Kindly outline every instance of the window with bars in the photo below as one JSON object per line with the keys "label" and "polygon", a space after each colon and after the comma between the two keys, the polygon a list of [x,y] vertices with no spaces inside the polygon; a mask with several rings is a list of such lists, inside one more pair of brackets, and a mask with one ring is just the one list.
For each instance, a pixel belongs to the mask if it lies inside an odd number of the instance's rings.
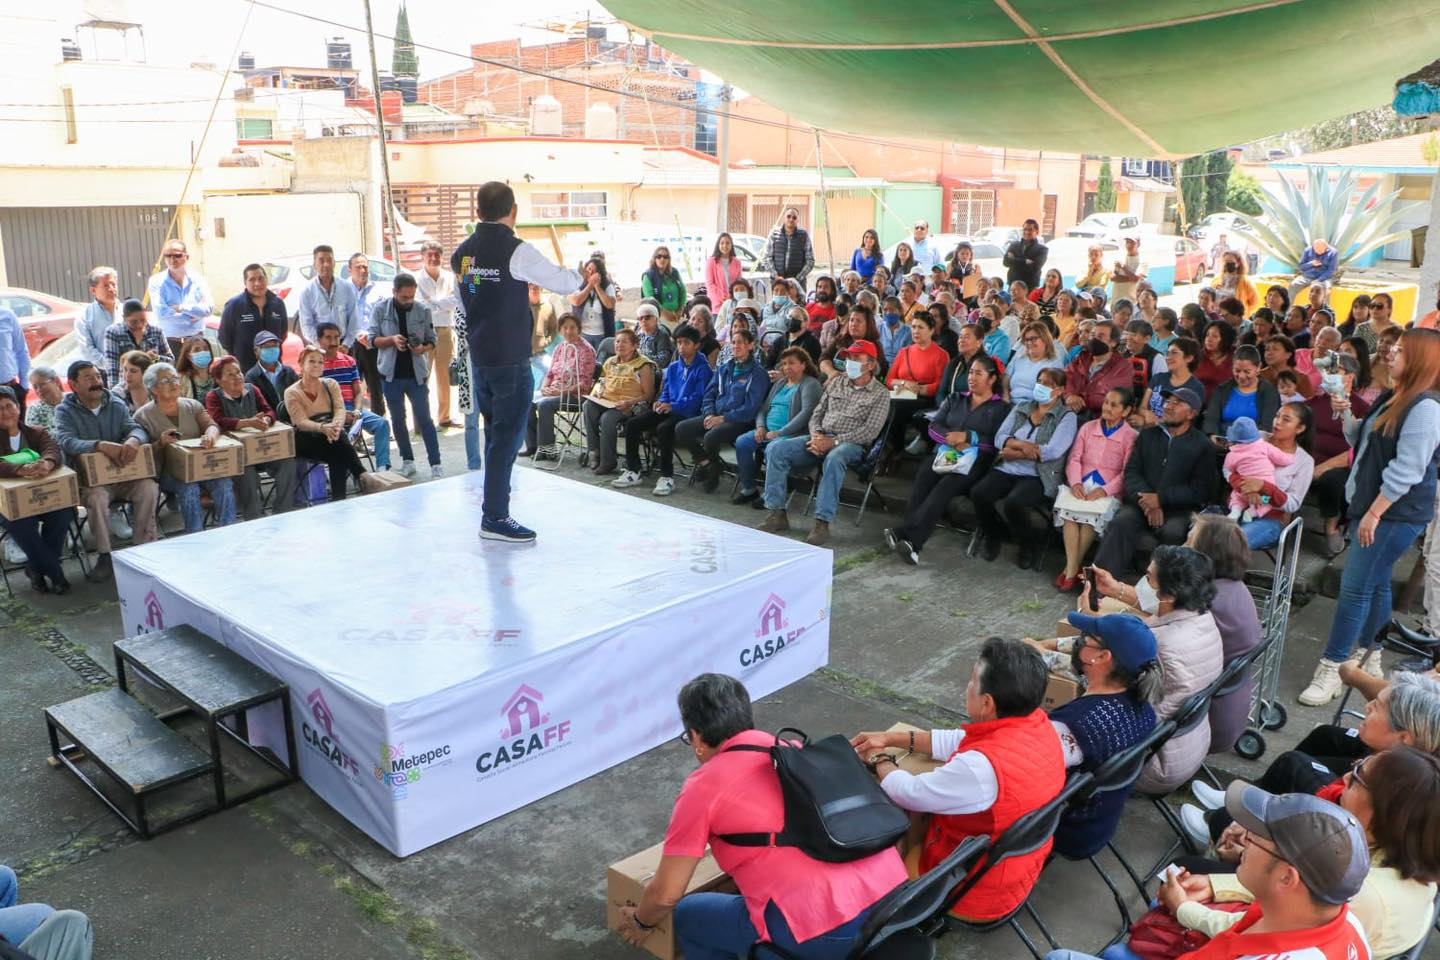
{"label": "window with bars", "polygon": [[268,119],[246,118],[236,118],[237,138],[244,140],[267,140],[273,138],[273,121]]}
{"label": "window with bars", "polygon": [[995,193],[989,190],[970,190],[958,189],[951,192],[950,227],[949,232],[967,235],[973,235],[994,225]]}
{"label": "window with bars", "polygon": [[533,219],[546,220],[602,219],[607,218],[607,191],[562,191],[558,192],[536,192],[531,195],[531,214]]}

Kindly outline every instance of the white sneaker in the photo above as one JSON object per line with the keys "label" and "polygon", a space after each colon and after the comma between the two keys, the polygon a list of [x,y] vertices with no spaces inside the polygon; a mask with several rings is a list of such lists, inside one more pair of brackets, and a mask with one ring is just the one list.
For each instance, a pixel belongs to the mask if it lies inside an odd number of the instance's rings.
{"label": "white sneaker", "polygon": [[12,566],[22,566],[28,563],[28,558],[25,553],[13,539],[4,541],[4,558],[6,563]]}
{"label": "white sneaker", "polygon": [[1310,684],[1298,696],[1298,703],[1308,706],[1322,706],[1327,704],[1340,694],[1343,688],[1338,672],[1339,664],[1330,660],[1322,658],[1316,668]]}
{"label": "white sneaker", "polygon": [[656,496],[668,496],[672,494],[674,489],[674,478],[661,476],[658,480],[652,492]]}
{"label": "white sneaker", "polygon": [[1198,807],[1192,804],[1183,804],[1180,811],[1180,819],[1186,833],[1194,843],[1202,849],[1208,848],[1211,843],[1209,827],[1203,811]]}
{"label": "white sneaker", "polygon": [[610,483],[614,488],[627,488],[639,485],[642,481],[641,475],[637,472],[627,469]]}
{"label": "white sneaker", "polygon": [[431,466],[431,473],[432,479],[437,479],[442,478],[444,474],[442,466],[437,464]]}
{"label": "white sneaker", "polygon": [[122,540],[132,538],[133,532],[122,511],[116,509],[110,511],[108,523],[113,538]]}
{"label": "white sneaker", "polygon": [[1382,650],[1376,649],[1364,662],[1363,668],[1366,673],[1375,678],[1383,680],[1386,679],[1382,658]]}
{"label": "white sneaker", "polygon": [[407,478],[414,478],[416,475],[416,468],[414,460],[403,460],[400,471],[403,476]]}
{"label": "white sneaker", "polygon": [[1225,805],[1225,792],[1217,789],[1205,782],[1197,779],[1190,784],[1190,791],[1204,809],[1211,810],[1219,810]]}

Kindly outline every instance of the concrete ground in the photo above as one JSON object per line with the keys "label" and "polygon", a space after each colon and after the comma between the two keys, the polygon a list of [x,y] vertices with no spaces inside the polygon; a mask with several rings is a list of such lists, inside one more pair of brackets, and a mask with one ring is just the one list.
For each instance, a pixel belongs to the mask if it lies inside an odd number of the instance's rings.
{"label": "concrete ground", "polygon": [[[225,960],[254,957],[619,958],[640,956],[605,929],[605,866],[661,839],[673,799],[694,761],[683,746],[673,742],[502,818],[401,860],[384,851],[299,784],[147,842],[138,841],[65,771],[48,767],[42,707],[109,685],[120,622],[113,584],[86,585],[74,569],[75,592],[63,598],[36,595],[16,576],[14,597],[0,602],[0,762],[8,775],[0,796],[1,858],[19,870],[24,898],[85,910],[96,922],[96,956],[108,960]],[[964,686],[977,645],[989,635],[1043,634],[1073,603],[1050,586],[1062,554],[1052,548],[1042,572],[1017,570],[1010,547],[993,564],[963,556],[967,539],[951,530],[937,533],[918,568],[903,566],[882,547],[881,531],[892,517],[873,504],[857,527],[854,509],[844,508],[832,531],[835,571],[830,665],[756,705],[760,727],[797,726],[814,733],[851,733],[897,722],[951,726],[960,720]],[[1035,902],[1065,945],[1092,950],[1106,941],[1119,921],[1107,894],[1087,865],[1060,863],[1043,876]],[[1268,760],[1332,712],[1298,707],[1293,698],[1309,677],[1333,612],[1333,600],[1320,596],[1294,613],[1278,688],[1291,717],[1285,729],[1266,734]],[[1157,858],[1172,839],[1149,803],[1132,800],[1118,843],[1141,869]],[[761,512],[727,503],[728,483],[712,496],[682,483],[669,504],[744,524],[758,523]],[[980,937],[946,936],[939,946],[943,957],[1021,958],[1026,953],[1011,932]],[[461,434],[453,430],[441,440],[447,472],[464,470]],[[1213,758],[1222,776],[1253,775],[1259,767],[1230,754]],[[1316,583],[1334,580],[1334,568],[1306,549],[1305,575]],[[894,510],[904,503],[907,478],[880,483]],[[579,483],[601,483],[570,461],[561,474]],[[650,497],[648,483],[627,495]]]}

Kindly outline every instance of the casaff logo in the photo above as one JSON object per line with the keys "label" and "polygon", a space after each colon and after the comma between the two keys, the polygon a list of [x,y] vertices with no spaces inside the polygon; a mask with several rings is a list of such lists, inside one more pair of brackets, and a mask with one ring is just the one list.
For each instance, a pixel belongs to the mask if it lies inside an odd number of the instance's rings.
{"label": "casaff logo", "polygon": [[740,666],[750,668],[777,654],[797,640],[805,631],[804,626],[789,631],[785,600],[772,592],[758,611],[758,626],[754,634],[755,642],[742,648],[739,655]]}
{"label": "casaff logo", "polygon": [[498,733],[505,741],[492,750],[484,752],[477,758],[476,767],[483,779],[509,768],[514,763],[527,761],[547,752],[570,745],[571,722],[565,719],[552,724],[550,714],[543,711],[544,694],[522,683],[501,708],[500,712],[506,723]]}
{"label": "casaff logo", "polygon": [[159,631],[164,629],[164,608],[153,589],[146,594],[144,599],[145,615],[145,626],[147,632],[151,630]]}
{"label": "casaff logo", "polygon": [[451,746],[446,744],[407,755],[404,744],[382,744],[380,750],[380,762],[372,770],[377,781],[391,788],[393,799],[404,800],[408,795],[410,785],[417,783],[421,778],[421,771],[432,766],[443,766],[450,762]]}
{"label": "casaff logo", "polygon": [[320,689],[316,688],[305,698],[312,716],[302,722],[302,734],[306,744],[352,780],[359,775],[358,763],[342,749],[339,737],[334,728],[334,717]]}
{"label": "casaff logo", "polygon": [[696,529],[689,532],[689,544],[678,538],[659,538],[649,537],[623,542],[617,548],[621,555],[630,559],[652,561],[659,560],[666,564],[684,562],[691,572],[703,574],[717,573],[720,569],[721,547],[712,530]]}

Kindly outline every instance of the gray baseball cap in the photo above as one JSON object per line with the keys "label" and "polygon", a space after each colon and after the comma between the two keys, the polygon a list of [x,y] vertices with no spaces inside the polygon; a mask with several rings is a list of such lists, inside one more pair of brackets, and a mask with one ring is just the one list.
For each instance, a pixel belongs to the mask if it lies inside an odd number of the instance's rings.
{"label": "gray baseball cap", "polygon": [[1161,396],[1166,397],[1173,396],[1183,401],[1196,413],[1203,411],[1205,404],[1203,392],[1188,382],[1175,387],[1165,387],[1161,389]]}
{"label": "gray baseball cap", "polygon": [[1342,904],[1355,897],[1370,869],[1370,855],[1364,831],[1354,816],[1335,804],[1308,794],[1272,794],[1242,781],[1230,783],[1226,793],[1226,809],[1238,824],[1257,836],[1273,842],[1280,858],[1292,865],[1315,898],[1330,904]]}

